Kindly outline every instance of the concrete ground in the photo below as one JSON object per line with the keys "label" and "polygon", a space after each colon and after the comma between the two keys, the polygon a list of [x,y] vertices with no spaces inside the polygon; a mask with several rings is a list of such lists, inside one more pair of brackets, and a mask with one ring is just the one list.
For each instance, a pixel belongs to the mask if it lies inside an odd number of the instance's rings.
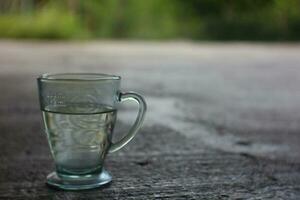
{"label": "concrete ground", "polygon": [[[296,44],[205,43],[177,42],[117,42],[113,41],[91,42],[28,42],[0,41],[0,130],[2,151],[0,155],[0,199],[40,199],[52,197],[56,199],[71,198],[82,199],[86,197],[97,198],[159,199],[163,198],[178,199],[197,199],[201,198],[222,199],[300,199],[300,45]],[[96,72],[114,74],[122,76],[122,87],[124,91],[133,90],[145,96],[148,104],[148,112],[143,128],[134,140],[123,150],[109,156],[107,162],[107,169],[114,175],[114,181],[109,187],[78,193],[67,193],[47,188],[44,184],[46,175],[53,170],[53,165],[42,129],[40,113],[38,109],[36,77],[45,72]],[[136,109],[127,103],[118,113],[119,121],[115,133],[120,136],[127,130],[134,119]]]}

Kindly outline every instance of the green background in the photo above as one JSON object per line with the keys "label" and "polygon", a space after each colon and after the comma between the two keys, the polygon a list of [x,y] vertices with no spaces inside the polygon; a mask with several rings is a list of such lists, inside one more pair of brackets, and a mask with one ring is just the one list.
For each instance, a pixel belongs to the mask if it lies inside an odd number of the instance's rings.
{"label": "green background", "polygon": [[49,39],[93,39],[97,38],[104,39],[154,39],[158,40],[163,39],[223,40],[248,40],[277,41],[300,40],[300,0],[186,0],[69,0],[65,1],[61,0],[0,0],[0,38],[26,38]]}

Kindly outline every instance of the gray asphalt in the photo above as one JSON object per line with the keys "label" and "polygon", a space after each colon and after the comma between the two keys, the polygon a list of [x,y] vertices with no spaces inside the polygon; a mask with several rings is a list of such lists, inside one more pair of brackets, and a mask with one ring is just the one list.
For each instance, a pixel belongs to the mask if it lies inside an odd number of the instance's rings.
{"label": "gray asphalt", "polygon": [[[66,72],[97,72],[121,75],[124,90],[134,90],[146,96],[149,107],[145,126],[157,124],[171,128],[178,131],[185,136],[217,149],[232,152],[244,152],[273,159],[283,159],[292,162],[300,162],[300,45],[294,44],[259,44],[237,43],[201,43],[179,42],[152,43],[140,42],[115,42],[111,41],[66,43],[56,42],[24,42],[2,41],[0,45],[0,70],[2,76],[15,76],[34,77],[43,73]],[[129,124],[132,119],[133,111],[128,110],[120,114],[120,119]],[[36,83],[32,79],[25,82],[28,88],[36,88],[31,85]]]}
{"label": "gray asphalt", "polygon": [[[240,199],[299,199],[300,169],[300,44],[205,43],[179,42],[133,42],[111,41],[75,42],[0,41],[0,147],[0,198],[7,199],[144,199]],[[42,126],[37,95],[36,78],[43,73],[56,73],[60,72],[95,72],[122,75],[122,91],[132,90],[144,95],[149,106],[144,126],[133,141],[121,151],[108,156],[106,165],[108,170],[114,177],[111,185],[102,189],[76,193],[67,193],[50,189],[45,186],[45,178],[54,168]],[[115,135],[115,140],[128,130],[134,119],[137,108],[130,103],[120,107]]]}

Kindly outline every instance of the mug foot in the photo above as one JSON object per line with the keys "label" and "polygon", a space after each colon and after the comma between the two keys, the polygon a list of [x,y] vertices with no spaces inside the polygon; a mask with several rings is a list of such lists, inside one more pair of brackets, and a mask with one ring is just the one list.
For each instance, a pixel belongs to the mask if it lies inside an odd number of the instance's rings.
{"label": "mug foot", "polygon": [[82,190],[96,188],[108,183],[111,182],[112,178],[110,174],[105,170],[103,169],[101,173],[96,175],[87,175],[83,176],[71,175],[66,175],[60,176],[55,172],[50,173],[47,177],[47,184],[56,188],[67,190]]}

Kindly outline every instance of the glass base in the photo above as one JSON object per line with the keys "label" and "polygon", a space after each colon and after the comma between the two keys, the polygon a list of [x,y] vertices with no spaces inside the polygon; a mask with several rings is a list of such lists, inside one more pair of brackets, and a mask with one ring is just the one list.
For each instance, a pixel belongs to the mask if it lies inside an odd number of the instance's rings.
{"label": "glass base", "polygon": [[103,169],[101,173],[100,174],[86,175],[82,176],[72,175],[59,175],[55,172],[50,173],[47,177],[47,184],[54,187],[61,189],[68,190],[80,190],[96,188],[108,183],[111,182],[112,178],[110,174],[105,170]]}

